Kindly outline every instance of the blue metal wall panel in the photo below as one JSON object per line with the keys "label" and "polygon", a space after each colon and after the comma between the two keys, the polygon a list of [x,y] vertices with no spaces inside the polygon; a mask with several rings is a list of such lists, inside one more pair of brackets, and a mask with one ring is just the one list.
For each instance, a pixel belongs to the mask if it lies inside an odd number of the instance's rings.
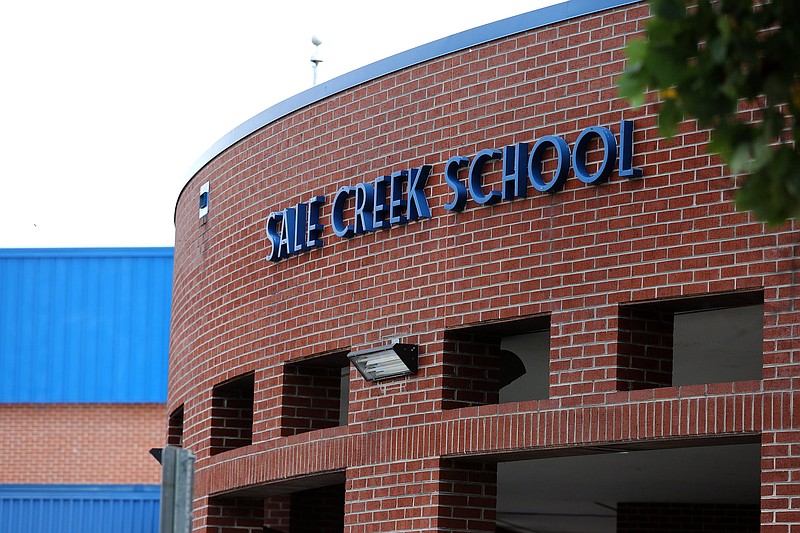
{"label": "blue metal wall panel", "polygon": [[135,403],[164,402],[166,398],[173,253],[172,248],[123,248],[119,249],[28,249],[0,250],[0,402],[99,403]]}
{"label": "blue metal wall panel", "polygon": [[0,485],[0,532],[8,533],[157,533],[159,525],[160,497],[160,487],[149,485]]}

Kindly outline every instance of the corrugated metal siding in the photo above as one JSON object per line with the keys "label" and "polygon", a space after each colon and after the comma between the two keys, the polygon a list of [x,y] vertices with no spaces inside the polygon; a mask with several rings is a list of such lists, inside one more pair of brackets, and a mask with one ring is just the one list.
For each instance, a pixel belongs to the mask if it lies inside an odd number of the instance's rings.
{"label": "corrugated metal siding", "polygon": [[0,402],[102,403],[107,402],[164,402],[166,398],[173,253],[172,248],[128,249],[62,249],[0,250]]}
{"label": "corrugated metal siding", "polygon": [[0,485],[0,533],[157,533],[159,525],[160,497],[160,487],[147,485],[106,486],[102,485]]}

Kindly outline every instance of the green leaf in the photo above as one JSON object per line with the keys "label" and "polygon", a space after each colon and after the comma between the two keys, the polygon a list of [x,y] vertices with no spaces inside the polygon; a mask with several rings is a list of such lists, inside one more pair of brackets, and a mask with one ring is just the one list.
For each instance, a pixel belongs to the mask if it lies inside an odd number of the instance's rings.
{"label": "green leaf", "polygon": [[633,39],[625,46],[625,54],[628,60],[628,65],[639,63],[643,61],[647,54],[648,48],[648,42],[644,39]]}
{"label": "green leaf", "polygon": [[652,0],[651,5],[655,17],[670,20],[682,20],[686,15],[686,6],[682,0]]}
{"label": "green leaf", "polygon": [[617,84],[618,94],[623,98],[627,99],[632,106],[637,107],[641,106],[644,102],[645,98],[646,87],[644,87],[641,80],[635,73],[625,72],[617,78]]}
{"label": "green leaf", "polygon": [[653,48],[647,58],[644,66],[644,70],[650,73],[656,83],[658,88],[663,89],[678,85],[683,78],[689,67],[684,61],[678,60],[668,51],[661,49]]}
{"label": "green leaf", "polygon": [[772,225],[781,223],[800,214],[800,155],[787,147],[782,147],[775,155],[770,165],[746,178],[735,199],[737,208],[751,210],[760,219]]}
{"label": "green leaf", "polygon": [[762,169],[771,162],[774,152],[769,145],[769,144],[760,139],[752,144],[753,152],[753,159],[750,164],[750,172],[756,172]]}
{"label": "green leaf", "polygon": [[[666,136],[673,136],[677,126],[686,116],[696,119],[700,128],[712,128],[708,150],[720,155],[733,172],[749,172],[736,198],[737,207],[751,210],[759,219],[773,224],[800,215],[800,144],[800,109],[800,55],[794,52],[800,37],[800,2],[790,0],[759,2],[756,10],[750,0],[650,0],[652,16],[645,29],[645,38],[631,41],[626,49],[628,61],[626,70],[617,80],[619,94],[635,105],[642,105],[648,90],[656,90],[661,98],[658,119],[660,132]],[[742,109],[761,109],[753,118],[739,114]],[[687,11],[687,2],[696,6]]]}
{"label": "green leaf", "polygon": [[742,143],[735,147],[732,155],[728,161],[728,165],[734,173],[740,173],[748,167],[752,157],[751,148],[748,144]]}
{"label": "green leaf", "polygon": [[709,44],[709,49],[711,57],[714,63],[721,64],[725,61],[727,53],[727,45],[721,37],[717,36],[712,39]]}
{"label": "green leaf", "polygon": [[719,31],[719,35],[721,39],[726,45],[731,42],[732,33],[732,29],[729,16],[720,16],[717,20],[716,26]]}

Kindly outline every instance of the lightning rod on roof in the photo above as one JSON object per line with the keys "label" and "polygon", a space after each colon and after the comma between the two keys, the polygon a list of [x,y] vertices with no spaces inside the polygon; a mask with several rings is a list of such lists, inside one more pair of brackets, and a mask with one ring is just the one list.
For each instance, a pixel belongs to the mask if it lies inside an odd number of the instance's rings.
{"label": "lightning rod on roof", "polygon": [[313,72],[313,85],[311,86],[316,86],[317,82],[317,72],[318,64],[324,61],[318,57],[319,46],[323,43],[316,35],[313,35],[311,39],[312,44],[315,46],[315,51],[310,60],[312,64]]}

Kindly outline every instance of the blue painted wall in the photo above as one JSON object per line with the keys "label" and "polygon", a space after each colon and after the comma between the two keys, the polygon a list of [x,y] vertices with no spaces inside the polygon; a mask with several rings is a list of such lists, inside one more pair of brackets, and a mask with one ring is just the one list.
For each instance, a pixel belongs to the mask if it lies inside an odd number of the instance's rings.
{"label": "blue painted wall", "polygon": [[159,527],[160,487],[145,485],[100,485],[0,485],[0,531],[4,533],[157,533]]}
{"label": "blue painted wall", "polygon": [[0,403],[146,403],[166,401],[173,253],[173,248],[112,248],[104,249],[0,249]]}

